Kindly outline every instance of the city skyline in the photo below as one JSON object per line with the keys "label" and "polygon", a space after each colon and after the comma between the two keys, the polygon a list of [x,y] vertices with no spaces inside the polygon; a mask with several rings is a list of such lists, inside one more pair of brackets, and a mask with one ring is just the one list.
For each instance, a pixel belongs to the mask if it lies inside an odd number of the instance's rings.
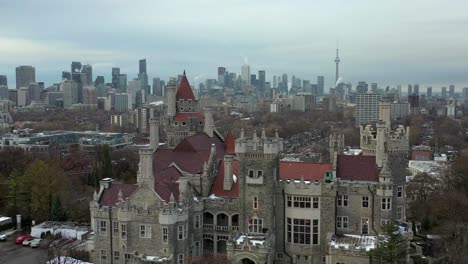
{"label": "city skyline", "polygon": [[[340,75],[344,82],[356,83],[361,80],[379,83],[380,86],[419,83],[424,91],[426,85],[433,86],[434,91],[439,91],[440,87],[455,84],[458,91],[468,85],[468,75],[466,70],[468,39],[459,33],[467,23],[463,6],[468,7],[468,3],[435,1],[429,7],[421,1],[382,3],[363,1],[313,3],[299,0],[296,4],[240,1],[219,5],[216,1],[156,3],[144,1],[137,5],[104,1],[82,1],[72,4],[56,3],[52,1],[18,1],[23,4],[4,2],[0,6],[4,13],[4,26],[0,30],[0,74],[7,75],[10,89],[15,86],[15,67],[22,65],[33,65],[36,69],[37,81],[43,81],[48,85],[61,81],[61,72],[69,69],[71,60],[93,65],[93,76],[103,75],[109,83],[112,67],[120,67],[130,80],[138,76],[138,59],[147,58],[148,76],[166,79],[187,70],[190,80],[196,83],[207,78],[217,78],[217,67],[222,66],[231,72],[241,73],[241,67],[247,59],[253,73],[265,69],[267,81],[271,81],[273,75],[285,73],[312,80],[318,75],[324,75],[326,91],[333,83],[335,72],[334,56],[337,39],[340,44]],[[54,13],[43,19],[35,19],[38,13]],[[361,10],[365,16],[355,16],[350,10]],[[424,7],[424,16],[417,15],[413,10],[419,10]],[[321,10],[311,15],[299,10]],[[101,10],[114,9],[104,18]],[[267,16],[258,16],[258,10],[264,10]],[[293,13],[298,15],[286,16]]]}

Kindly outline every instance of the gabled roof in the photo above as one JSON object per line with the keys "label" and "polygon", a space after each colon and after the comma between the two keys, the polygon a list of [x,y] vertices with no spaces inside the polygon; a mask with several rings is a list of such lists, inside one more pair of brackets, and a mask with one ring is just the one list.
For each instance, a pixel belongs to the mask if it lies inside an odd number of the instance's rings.
{"label": "gabled roof", "polygon": [[182,77],[182,78],[177,90],[176,95],[176,100],[195,100],[195,97],[192,90],[185,73],[185,70]]}
{"label": "gabled roof", "polygon": [[211,194],[222,197],[238,197],[239,195],[239,180],[240,182],[239,173],[239,161],[237,160],[233,160],[232,167],[233,165],[233,175],[234,173],[236,179],[233,182],[231,190],[227,191],[224,190],[224,160],[221,160],[219,168],[214,183],[212,187]]}
{"label": "gabled roof", "polygon": [[204,121],[204,116],[201,114],[197,112],[184,112],[180,113],[176,113],[175,117],[175,121],[180,122],[187,122],[189,118],[195,118],[199,120],[200,121]]}
{"label": "gabled roof", "polygon": [[134,184],[111,184],[109,188],[104,190],[100,198],[99,203],[102,206],[114,206],[118,201],[118,196],[120,190],[122,193],[122,197],[124,200],[128,197],[133,194],[138,187],[138,185]]}
{"label": "gabled roof", "polygon": [[224,146],[225,144],[225,153],[228,154],[235,154],[235,139],[231,131],[229,131],[225,139]]}
{"label": "gabled roof", "polygon": [[332,164],[326,163],[297,162],[280,161],[280,170],[279,175],[281,179],[298,180],[302,179],[310,181],[313,180],[322,180],[324,177],[326,171],[332,171]]}
{"label": "gabled roof", "polygon": [[176,167],[172,166],[158,172],[154,174],[155,180],[155,190],[161,198],[168,202],[170,201],[171,192],[174,196],[176,202],[179,198],[179,190],[178,181],[181,175],[179,171],[178,171]]}
{"label": "gabled roof", "polygon": [[347,155],[338,155],[337,164],[337,170],[336,174],[337,178],[342,180],[359,181],[378,181],[379,170],[376,164],[375,156]]}

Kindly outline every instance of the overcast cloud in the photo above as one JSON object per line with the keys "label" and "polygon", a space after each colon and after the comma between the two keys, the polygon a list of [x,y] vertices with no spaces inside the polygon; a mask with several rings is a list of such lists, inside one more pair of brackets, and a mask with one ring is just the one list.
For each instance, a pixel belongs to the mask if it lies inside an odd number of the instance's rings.
{"label": "overcast cloud", "polygon": [[218,66],[226,66],[230,71],[239,73],[246,56],[253,71],[266,70],[268,81],[274,75],[286,73],[315,81],[317,75],[325,75],[328,87],[334,79],[334,58],[337,39],[340,47],[341,75],[345,81],[355,83],[360,80],[394,85],[411,83],[430,84],[436,87],[453,83],[460,89],[468,84],[468,1],[393,0],[389,1],[361,0],[335,1],[309,0],[271,1],[255,0],[244,1],[178,0],[163,1],[157,0],[139,1],[101,0],[58,1],[50,0],[0,0],[1,23],[0,30],[0,74],[7,74],[10,88],[15,84],[15,67],[19,65],[35,65],[38,81],[45,81],[47,85],[60,81],[62,70],[70,70],[71,61],[87,62],[93,65],[93,75],[103,75],[109,83],[111,67],[120,67],[122,73],[127,73],[129,79],[136,77],[138,70],[138,59],[147,58],[149,76],[166,78],[179,74],[186,69],[190,79],[215,78]]}

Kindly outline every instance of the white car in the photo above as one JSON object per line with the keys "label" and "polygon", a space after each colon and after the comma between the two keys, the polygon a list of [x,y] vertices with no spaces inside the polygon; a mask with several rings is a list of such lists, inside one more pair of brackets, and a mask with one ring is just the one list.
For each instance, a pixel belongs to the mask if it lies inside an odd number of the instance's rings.
{"label": "white car", "polygon": [[3,234],[4,235],[0,235],[0,241],[6,241],[7,237],[7,235]]}
{"label": "white car", "polygon": [[24,246],[29,246],[30,244],[35,238],[29,238],[25,240],[24,240],[22,244]]}
{"label": "white car", "polygon": [[37,248],[39,245],[41,241],[41,239],[33,239],[30,243],[30,245],[29,243],[30,247],[35,248]]}

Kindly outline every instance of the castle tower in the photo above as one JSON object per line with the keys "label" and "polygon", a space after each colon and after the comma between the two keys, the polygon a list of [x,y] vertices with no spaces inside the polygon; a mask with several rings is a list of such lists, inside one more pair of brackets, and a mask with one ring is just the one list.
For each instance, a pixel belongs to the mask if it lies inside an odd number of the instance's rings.
{"label": "castle tower", "polygon": [[344,148],[345,138],[343,134],[339,134],[335,131],[330,132],[329,141],[329,147],[330,163],[333,164],[335,171],[336,167],[337,155],[342,155],[344,150]]}
{"label": "castle tower", "polygon": [[204,116],[205,120],[204,127],[204,131],[209,137],[213,137],[215,128],[213,119],[212,114],[212,112],[210,108],[205,108],[205,112]]}
{"label": "castle tower", "polygon": [[137,174],[137,183],[140,184],[147,184],[150,188],[154,189],[154,185],[153,164],[153,152],[154,150],[150,148],[144,148],[139,150],[140,161],[139,164],[139,170]]}
{"label": "castle tower", "polygon": [[390,102],[382,101],[379,104],[379,120],[385,123],[386,127],[386,128],[390,130],[391,126],[391,104]]}
{"label": "castle tower", "polygon": [[167,116],[173,117],[176,113],[176,88],[175,79],[173,78],[171,78],[168,83],[167,90]]}
{"label": "castle tower", "polygon": [[377,131],[376,138],[377,136],[376,143],[376,162],[378,167],[383,167],[383,162],[388,150],[387,139],[387,127],[386,123],[380,121],[376,123]]}
{"label": "castle tower", "polygon": [[[150,126],[150,144],[149,148],[153,150],[153,152],[156,151],[159,146],[159,119],[154,117],[150,117],[150,122],[149,120]],[[153,112],[151,112],[151,115],[153,115]]]}

